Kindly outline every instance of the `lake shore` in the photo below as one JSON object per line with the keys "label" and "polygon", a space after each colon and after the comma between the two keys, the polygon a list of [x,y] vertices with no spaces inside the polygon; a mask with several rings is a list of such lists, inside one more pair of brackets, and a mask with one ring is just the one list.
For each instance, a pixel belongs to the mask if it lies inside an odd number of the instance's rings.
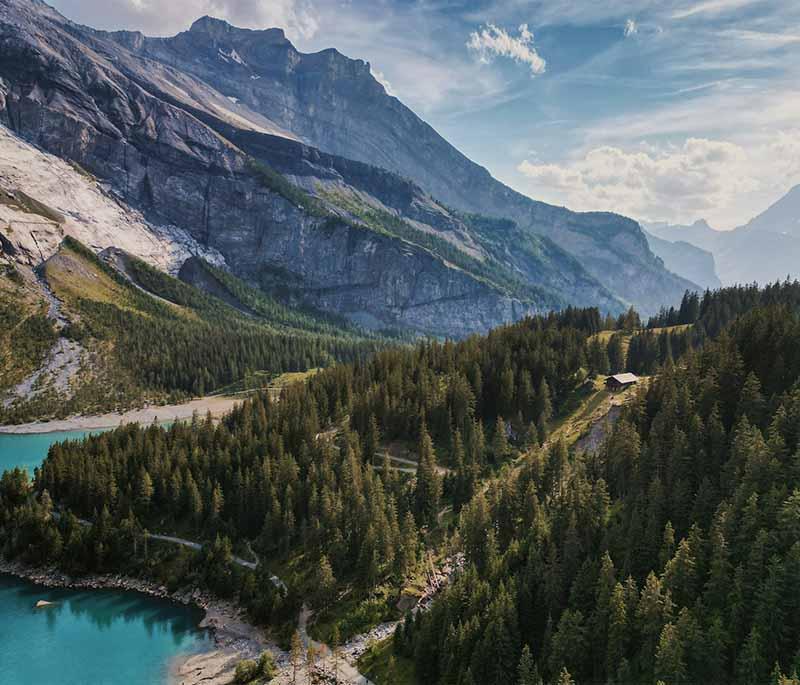
{"label": "lake shore", "polygon": [[93,590],[108,589],[136,592],[150,596],[187,605],[193,605],[204,610],[205,616],[197,627],[209,630],[214,642],[214,649],[180,656],[170,667],[170,682],[177,685],[223,685],[231,682],[236,665],[241,659],[254,659],[267,649],[273,652],[277,663],[286,662],[287,656],[270,642],[263,630],[249,623],[240,608],[234,603],[218,599],[198,589],[188,589],[170,593],[166,587],[152,581],[128,577],[120,574],[93,574],[85,576],[73,577],[53,567],[34,567],[0,558],[0,573],[17,577],[48,588],[85,589]]}
{"label": "lake shore", "polygon": [[154,405],[122,412],[115,412],[98,415],[76,416],[60,420],[38,421],[29,423],[4,425],[0,426],[0,433],[13,434],[27,434],[115,428],[120,425],[132,423],[149,424],[154,421],[161,422],[190,419],[196,411],[203,418],[209,411],[215,418],[223,415],[245,399],[245,394],[235,396],[211,396],[194,399],[182,404],[166,405]]}

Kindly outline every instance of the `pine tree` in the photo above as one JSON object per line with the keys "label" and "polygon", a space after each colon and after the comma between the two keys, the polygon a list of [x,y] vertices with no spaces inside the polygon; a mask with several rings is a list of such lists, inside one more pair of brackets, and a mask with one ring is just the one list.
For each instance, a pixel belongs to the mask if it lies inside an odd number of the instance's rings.
{"label": "pine tree", "polygon": [[657,647],[655,663],[656,676],[667,685],[680,685],[686,682],[686,668],[683,643],[678,630],[673,623],[667,623],[662,630]]}
{"label": "pine tree", "polygon": [[498,416],[496,420],[492,444],[492,451],[496,463],[502,463],[508,455],[509,449],[509,445],[506,433],[507,431],[506,423],[502,417]]}
{"label": "pine tree", "polygon": [[526,644],[523,648],[518,667],[517,674],[517,685],[539,685],[535,679],[536,675],[536,666],[531,653],[530,647]]}
{"label": "pine tree", "polygon": [[146,469],[142,467],[139,472],[138,482],[136,496],[136,500],[140,511],[145,512],[149,508],[154,492],[154,488],[152,478]]}
{"label": "pine tree", "polygon": [[418,452],[418,462],[415,493],[415,508],[420,523],[431,525],[435,523],[438,515],[440,498],[442,493],[442,482],[437,470],[436,458],[432,441],[424,423],[421,425]]}
{"label": "pine tree", "polygon": [[292,668],[292,684],[297,685],[297,674],[302,663],[303,653],[303,646],[300,634],[296,629],[292,636],[291,642],[290,661]]}
{"label": "pine tree", "polygon": [[316,594],[316,605],[323,610],[327,609],[333,601],[336,585],[336,580],[334,576],[332,568],[327,556],[323,555],[320,559],[317,570],[315,582]]}

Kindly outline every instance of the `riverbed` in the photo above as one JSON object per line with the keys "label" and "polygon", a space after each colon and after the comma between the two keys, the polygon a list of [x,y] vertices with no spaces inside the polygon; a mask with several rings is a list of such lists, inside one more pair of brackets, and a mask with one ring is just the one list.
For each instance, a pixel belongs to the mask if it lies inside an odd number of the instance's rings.
{"label": "riverbed", "polygon": [[230,396],[208,396],[194,399],[181,404],[169,405],[154,405],[140,409],[96,415],[75,416],[70,418],[21,424],[12,424],[0,426],[0,434],[20,434],[62,432],[67,431],[83,431],[97,429],[111,429],[123,424],[133,423],[148,424],[155,422],[168,423],[191,418],[196,411],[202,419],[209,412],[216,418],[228,412],[245,399],[245,394]]}

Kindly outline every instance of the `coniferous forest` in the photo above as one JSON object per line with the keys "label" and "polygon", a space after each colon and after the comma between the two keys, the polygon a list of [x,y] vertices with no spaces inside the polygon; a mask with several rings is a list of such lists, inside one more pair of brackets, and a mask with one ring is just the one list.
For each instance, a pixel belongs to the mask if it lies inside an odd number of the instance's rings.
{"label": "coniferous forest", "polygon": [[[572,310],[531,319],[459,342],[427,342],[379,351],[370,359],[334,366],[285,389],[279,401],[257,393],[217,424],[201,417],[169,428],[132,426],[54,447],[31,483],[23,472],[7,472],[0,482],[0,521],[4,554],[33,563],[56,562],[72,571],[135,569],[158,574],[175,585],[189,577],[224,595],[236,596],[258,621],[275,624],[290,621],[304,601],[323,613],[332,611],[346,583],[364,590],[402,587],[429,551],[464,552],[465,568],[426,611],[409,614],[393,636],[392,657],[412,664],[418,683],[469,684],[608,683],[620,684],[791,683],[800,661],[800,418],[800,284],[787,282],[765,290],[733,288],[689,298],[690,322],[659,322],[679,329],[638,331],[634,313],[620,318],[607,338],[597,334],[611,324],[595,310]],[[593,373],[630,367],[639,337],[675,335],[655,359],[596,452],[578,452],[552,431]],[[302,571],[283,592],[270,582],[268,564],[253,573],[230,564],[234,553],[279,560],[301,558]],[[158,557],[144,531],[182,535],[207,542],[200,557]],[[413,474],[393,468],[387,444],[406,444],[418,462]],[[362,626],[345,624],[349,635]]]}
{"label": "coniferous forest", "polygon": [[[324,369],[305,384],[290,385],[276,403],[265,393],[255,395],[217,424],[206,418],[168,428],[129,426],[80,441],[53,446],[33,485],[39,501],[27,497],[30,487],[22,473],[7,474],[0,492],[6,535],[5,552],[39,563],[57,559],[78,571],[116,569],[130,564],[135,545],[118,542],[148,531],[177,533],[241,550],[249,542],[266,558],[285,558],[301,549],[311,574],[309,586],[329,589],[315,603],[322,608],[330,603],[333,581],[317,582],[317,576],[356,580],[363,591],[384,583],[398,586],[413,572],[423,550],[425,531],[436,526],[440,510],[449,503],[457,509],[475,493],[481,477],[513,456],[509,436],[516,442],[544,440],[550,418],[581,378],[587,336],[600,328],[597,310],[568,310],[562,314],[527,320],[457,344],[429,342],[382,351],[366,361]],[[415,477],[390,468],[380,445],[393,439],[409,444],[419,463]],[[253,606],[272,605],[275,592],[269,583],[252,585]],[[95,526],[83,527],[68,516],[49,516],[51,500]],[[231,583],[212,582],[211,587],[230,593]],[[272,610],[257,609],[259,617],[270,618]]]}
{"label": "coniferous forest", "polygon": [[[685,354],[676,365],[669,361],[656,379],[629,404],[597,455],[568,455],[562,443],[531,451],[521,467],[474,497],[461,516],[459,531],[470,568],[432,607],[395,636],[395,651],[414,659],[421,683],[747,683],[791,682],[780,678],[800,670],[800,603],[796,591],[800,576],[800,454],[797,429],[800,416],[800,356],[796,344],[800,331],[796,308],[785,305],[756,306],[700,351]],[[738,293],[716,294],[716,308]]]}

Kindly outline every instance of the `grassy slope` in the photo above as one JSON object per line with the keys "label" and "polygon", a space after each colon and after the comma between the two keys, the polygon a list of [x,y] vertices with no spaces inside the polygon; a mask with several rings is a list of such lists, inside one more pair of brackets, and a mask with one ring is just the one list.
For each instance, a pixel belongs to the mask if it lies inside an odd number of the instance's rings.
{"label": "grassy slope", "polygon": [[370,646],[358,661],[359,671],[373,682],[379,685],[418,685],[418,681],[414,673],[414,665],[412,660],[392,654],[392,637],[381,642]]}
{"label": "grassy slope", "polygon": [[[227,287],[256,311],[255,316],[246,315],[218,299],[161,272],[132,257],[126,258],[127,272],[136,280],[134,284],[75,240],[66,239],[59,252],[44,265],[43,276],[62,305],[63,313],[70,322],[63,334],[81,342],[91,360],[91,372],[83,372],[72,400],[51,392],[0,415],[1,421],[14,422],[86,412],[103,412],[149,401],[178,400],[193,394],[191,388],[171,386],[162,368],[171,364],[182,367],[184,376],[192,377],[194,363],[227,364],[227,356],[240,358],[241,370],[234,366],[225,381],[203,387],[206,392],[225,386],[245,386],[244,375],[255,376],[260,371],[271,379],[286,371],[298,373],[335,361],[339,355],[367,351],[381,342],[311,314],[286,308],[227,274],[221,276]],[[0,364],[4,384],[12,385],[37,368],[58,335],[40,331],[46,323],[47,302],[28,285],[14,282],[8,274],[0,273]],[[252,349],[261,345],[268,353],[251,356],[254,363],[273,353],[268,368],[246,367]],[[9,334],[23,329],[28,318],[38,322],[29,335]],[[292,354],[292,365],[280,366]]]}
{"label": "grassy slope", "polygon": [[0,266],[0,390],[13,387],[41,365],[56,337],[55,330],[47,318],[48,305],[42,295],[28,284],[14,266]]}

